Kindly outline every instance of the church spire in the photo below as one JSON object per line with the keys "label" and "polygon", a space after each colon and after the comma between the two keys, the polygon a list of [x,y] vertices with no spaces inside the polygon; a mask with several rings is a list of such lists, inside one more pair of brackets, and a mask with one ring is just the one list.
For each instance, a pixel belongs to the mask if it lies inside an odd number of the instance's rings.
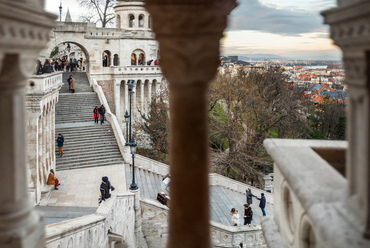
{"label": "church spire", "polygon": [[72,21],[70,13],[69,8],[68,8],[65,20],[66,23],[72,23]]}

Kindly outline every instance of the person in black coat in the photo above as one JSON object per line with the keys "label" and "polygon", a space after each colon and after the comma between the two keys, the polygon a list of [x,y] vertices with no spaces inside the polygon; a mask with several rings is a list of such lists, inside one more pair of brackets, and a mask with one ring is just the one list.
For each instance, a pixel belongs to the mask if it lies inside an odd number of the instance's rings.
{"label": "person in black coat", "polygon": [[259,200],[260,200],[259,208],[260,207],[261,209],[264,217],[265,216],[266,216],[265,208],[266,204],[266,199],[263,192],[262,194],[261,192],[261,198],[255,197]]}
{"label": "person in black coat", "polygon": [[100,109],[99,107],[99,112],[101,120],[101,126],[104,122],[104,116],[106,111],[103,105],[101,105]]}
{"label": "person in black coat", "polygon": [[51,64],[49,60],[47,59],[46,58],[42,72],[43,73],[49,73],[53,72],[53,69]]}
{"label": "person in black coat", "polygon": [[110,181],[109,181],[107,176],[103,176],[105,177],[102,177],[102,182],[100,186],[100,190],[101,194],[99,200],[99,205],[104,199],[104,201],[109,198],[111,197],[110,190],[114,191],[112,190],[116,189],[111,185]]}
{"label": "person in black coat", "polygon": [[253,197],[257,197],[256,196],[252,194],[250,186],[247,191],[246,189],[246,200],[248,205],[254,204],[253,203]]}
{"label": "person in black coat", "polygon": [[247,225],[247,223],[250,227],[251,223],[251,222],[253,218],[253,213],[252,209],[248,204],[244,204],[245,211],[244,214],[244,225]]}

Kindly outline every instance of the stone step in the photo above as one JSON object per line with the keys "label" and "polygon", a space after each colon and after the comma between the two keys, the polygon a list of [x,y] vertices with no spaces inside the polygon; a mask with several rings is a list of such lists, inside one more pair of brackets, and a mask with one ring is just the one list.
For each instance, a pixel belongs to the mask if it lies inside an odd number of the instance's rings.
{"label": "stone step", "polygon": [[[80,146],[72,147],[74,146],[64,147],[63,145],[63,151],[64,151],[71,153],[75,153],[73,154],[79,153],[83,154],[86,152],[95,151],[93,152],[97,153],[100,151],[106,151],[119,150],[119,147],[115,144],[109,144],[111,145],[99,146]],[[55,151],[56,153],[58,150],[58,148],[56,148]]]}
{"label": "stone step", "polygon": [[95,161],[96,160],[100,161],[105,160],[103,161],[110,160],[123,160],[121,155],[122,154],[118,153],[114,155],[107,154],[109,155],[104,155],[98,154],[100,155],[86,157],[80,158],[69,159],[67,158],[65,159],[63,154],[63,157],[59,157],[57,156],[56,160],[58,163],[58,165],[62,166],[66,164],[83,164]]}
{"label": "stone step", "polygon": [[109,162],[105,161],[94,163],[87,164],[85,165],[66,165],[58,167],[58,164],[57,166],[57,170],[65,170],[74,169],[87,168],[92,167],[105,166],[118,164],[122,164],[124,163],[123,159],[122,161],[111,161]]}
{"label": "stone step", "polygon": [[[66,152],[63,158],[65,157],[67,158],[77,156],[81,156],[81,157],[93,155],[96,156],[96,150],[94,150],[87,148],[88,149],[81,150],[77,150],[63,149],[65,150],[62,150]],[[118,147],[117,146],[115,147],[112,146],[111,148],[107,147],[103,147],[98,151],[101,153],[105,154],[109,154],[113,155],[118,153],[116,152],[120,153],[120,151]],[[56,148],[55,152],[57,156],[58,154],[58,150]]]}

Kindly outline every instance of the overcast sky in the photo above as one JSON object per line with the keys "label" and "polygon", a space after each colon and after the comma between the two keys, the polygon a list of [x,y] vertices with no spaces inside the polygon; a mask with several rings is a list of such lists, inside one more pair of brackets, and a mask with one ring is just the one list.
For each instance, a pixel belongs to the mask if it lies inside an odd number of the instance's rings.
{"label": "overcast sky", "polygon": [[[221,53],[229,55],[245,55],[261,53],[264,54],[273,54],[282,56],[302,59],[315,56],[341,56],[340,50],[336,46],[332,45],[332,41],[329,37],[329,26],[323,24],[323,18],[320,14],[321,11],[336,7],[336,0],[238,0],[239,6],[233,11],[229,17],[229,25],[225,35],[221,42]],[[78,21],[80,15],[87,11],[80,7],[76,0],[62,0],[63,11],[62,16],[63,21],[69,7],[73,21]],[[60,0],[46,0],[46,10],[54,13],[59,16],[59,10]]]}

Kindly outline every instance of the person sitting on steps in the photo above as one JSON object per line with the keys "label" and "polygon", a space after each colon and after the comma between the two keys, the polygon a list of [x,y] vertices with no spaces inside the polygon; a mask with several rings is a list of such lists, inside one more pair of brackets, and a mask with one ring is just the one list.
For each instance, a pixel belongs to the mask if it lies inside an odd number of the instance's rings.
{"label": "person sitting on steps", "polygon": [[52,169],[51,169],[48,177],[47,184],[48,185],[54,185],[54,189],[57,190],[59,189],[57,188],[60,184],[58,179],[56,178],[54,174],[54,170]]}
{"label": "person sitting on steps", "polygon": [[109,181],[107,176],[103,176],[105,177],[102,177],[102,182],[100,186],[100,190],[101,194],[99,200],[99,205],[104,199],[104,201],[109,198],[111,197],[110,190],[115,190],[115,188],[111,185],[110,181]]}

